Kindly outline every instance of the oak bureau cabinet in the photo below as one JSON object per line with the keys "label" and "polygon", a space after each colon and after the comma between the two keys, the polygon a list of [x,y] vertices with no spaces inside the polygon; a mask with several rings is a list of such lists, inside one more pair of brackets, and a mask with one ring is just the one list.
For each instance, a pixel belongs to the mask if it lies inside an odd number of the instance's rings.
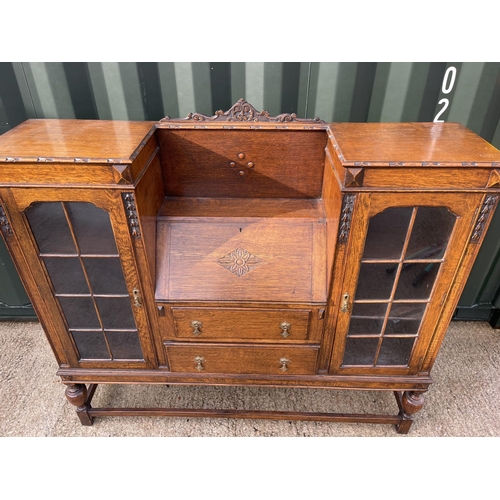
{"label": "oak bureau cabinet", "polygon": [[[183,119],[164,118],[158,122],[59,120],[28,120],[0,137],[0,229],[59,364],[59,374],[83,424],[90,425],[95,417],[110,415],[148,415],[291,419],[391,423],[406,434],[431,382],[430,371],[498,201],[500,190],[500,152],[468,129],[456,123],[326,123],[285,114],[273,117],[240,99],[231,109],[210,117],[195,113]],[[396,398],[394,415],[212,409],[137,408],[93,408],[91,402],[98,383],[233,385],[394,391]]]}

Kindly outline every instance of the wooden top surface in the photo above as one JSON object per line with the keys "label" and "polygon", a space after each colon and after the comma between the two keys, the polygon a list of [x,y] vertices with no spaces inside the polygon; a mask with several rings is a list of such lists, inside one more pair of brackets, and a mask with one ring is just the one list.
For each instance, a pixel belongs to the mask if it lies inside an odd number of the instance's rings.
{"label": "wooden top surface", "polygon": [[329,125],[338,146],[337,154],[344,166],[351,166],[356,163],[363,163],[362,167],[379,166],[465,166],[469,167],[480,166],[500,166],[500,151],[459,123],[333,123]]}
{"label": "wooden top surface", "polygon": [[56,159],[62,161],[73,161],[82,159],[92,162],[112,159],[124,162],[130,161],[133,154],[156,122],[111,121],[107,120],[87,120],[31,119],[24,122],[13,129],[0,136],[0,162],[9,161],[37,161],[37,158]]}

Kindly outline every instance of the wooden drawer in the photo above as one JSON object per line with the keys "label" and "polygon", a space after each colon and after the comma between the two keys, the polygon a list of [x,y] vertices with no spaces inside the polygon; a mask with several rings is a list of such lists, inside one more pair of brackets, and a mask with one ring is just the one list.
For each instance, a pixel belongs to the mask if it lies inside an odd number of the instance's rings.
{"label": "wooden drawer", "polygon": [[316,341],[310,333],[315,325],[311,325],[313,309],[275,309],[239,308],[181,307],[175,306],[171,308],[174,324],[175,336],[182,339],[205,340],[240,341],[253,340],[278,342],[285,341]]}
{"label": "wooden drawer", "polygon": [[273,346],[245,346],[202,344],[181,344],[165,343],[170,370],[174,372],[245,374],[280,375],[310,375],[316,373],[317,356],[319,347],[311,346],[294,346],[290,345],[281,347]]}

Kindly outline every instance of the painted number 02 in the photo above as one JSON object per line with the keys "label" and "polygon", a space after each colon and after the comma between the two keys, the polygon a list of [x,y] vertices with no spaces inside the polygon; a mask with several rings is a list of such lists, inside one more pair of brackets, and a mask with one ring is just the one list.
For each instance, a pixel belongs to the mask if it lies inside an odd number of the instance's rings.
{"label": "painted number 02", "polygon": [[[449,66],[444,75],[442,85],[442,93],[446,95],[450,93],[453,88],[455,83],[457,70],[455,66]],[[442,98],[438,103],[438,104],[443,106],[438,112],[435,117],[433,121],[436,122],[444,122],[440,117],[449,106],[449,98]]]}

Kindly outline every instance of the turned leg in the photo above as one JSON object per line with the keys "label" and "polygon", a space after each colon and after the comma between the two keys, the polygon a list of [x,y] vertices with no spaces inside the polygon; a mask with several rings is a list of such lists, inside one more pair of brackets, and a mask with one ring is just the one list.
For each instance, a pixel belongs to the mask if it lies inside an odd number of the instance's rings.
{"label": "turned leg", "polygon": [[69,402],[77,407],[76,411],[83,426],[91,426],[93,422],[93,418],[89,415],[88,411],[91,407],[87,399],[88,394],[87,391],[87,387],[83,384],[72,384],[67,386],[65,393],[66,397]]}
{"label": "turned leg", "polygon": [[396,393],[396,395],[400,409],[400,415],[404,420],[396,426],[398,433],[407,434],[413,422],[413,415],[419,411],[424,405],[425,401],[423,392],[406,391],[401,395]]}

